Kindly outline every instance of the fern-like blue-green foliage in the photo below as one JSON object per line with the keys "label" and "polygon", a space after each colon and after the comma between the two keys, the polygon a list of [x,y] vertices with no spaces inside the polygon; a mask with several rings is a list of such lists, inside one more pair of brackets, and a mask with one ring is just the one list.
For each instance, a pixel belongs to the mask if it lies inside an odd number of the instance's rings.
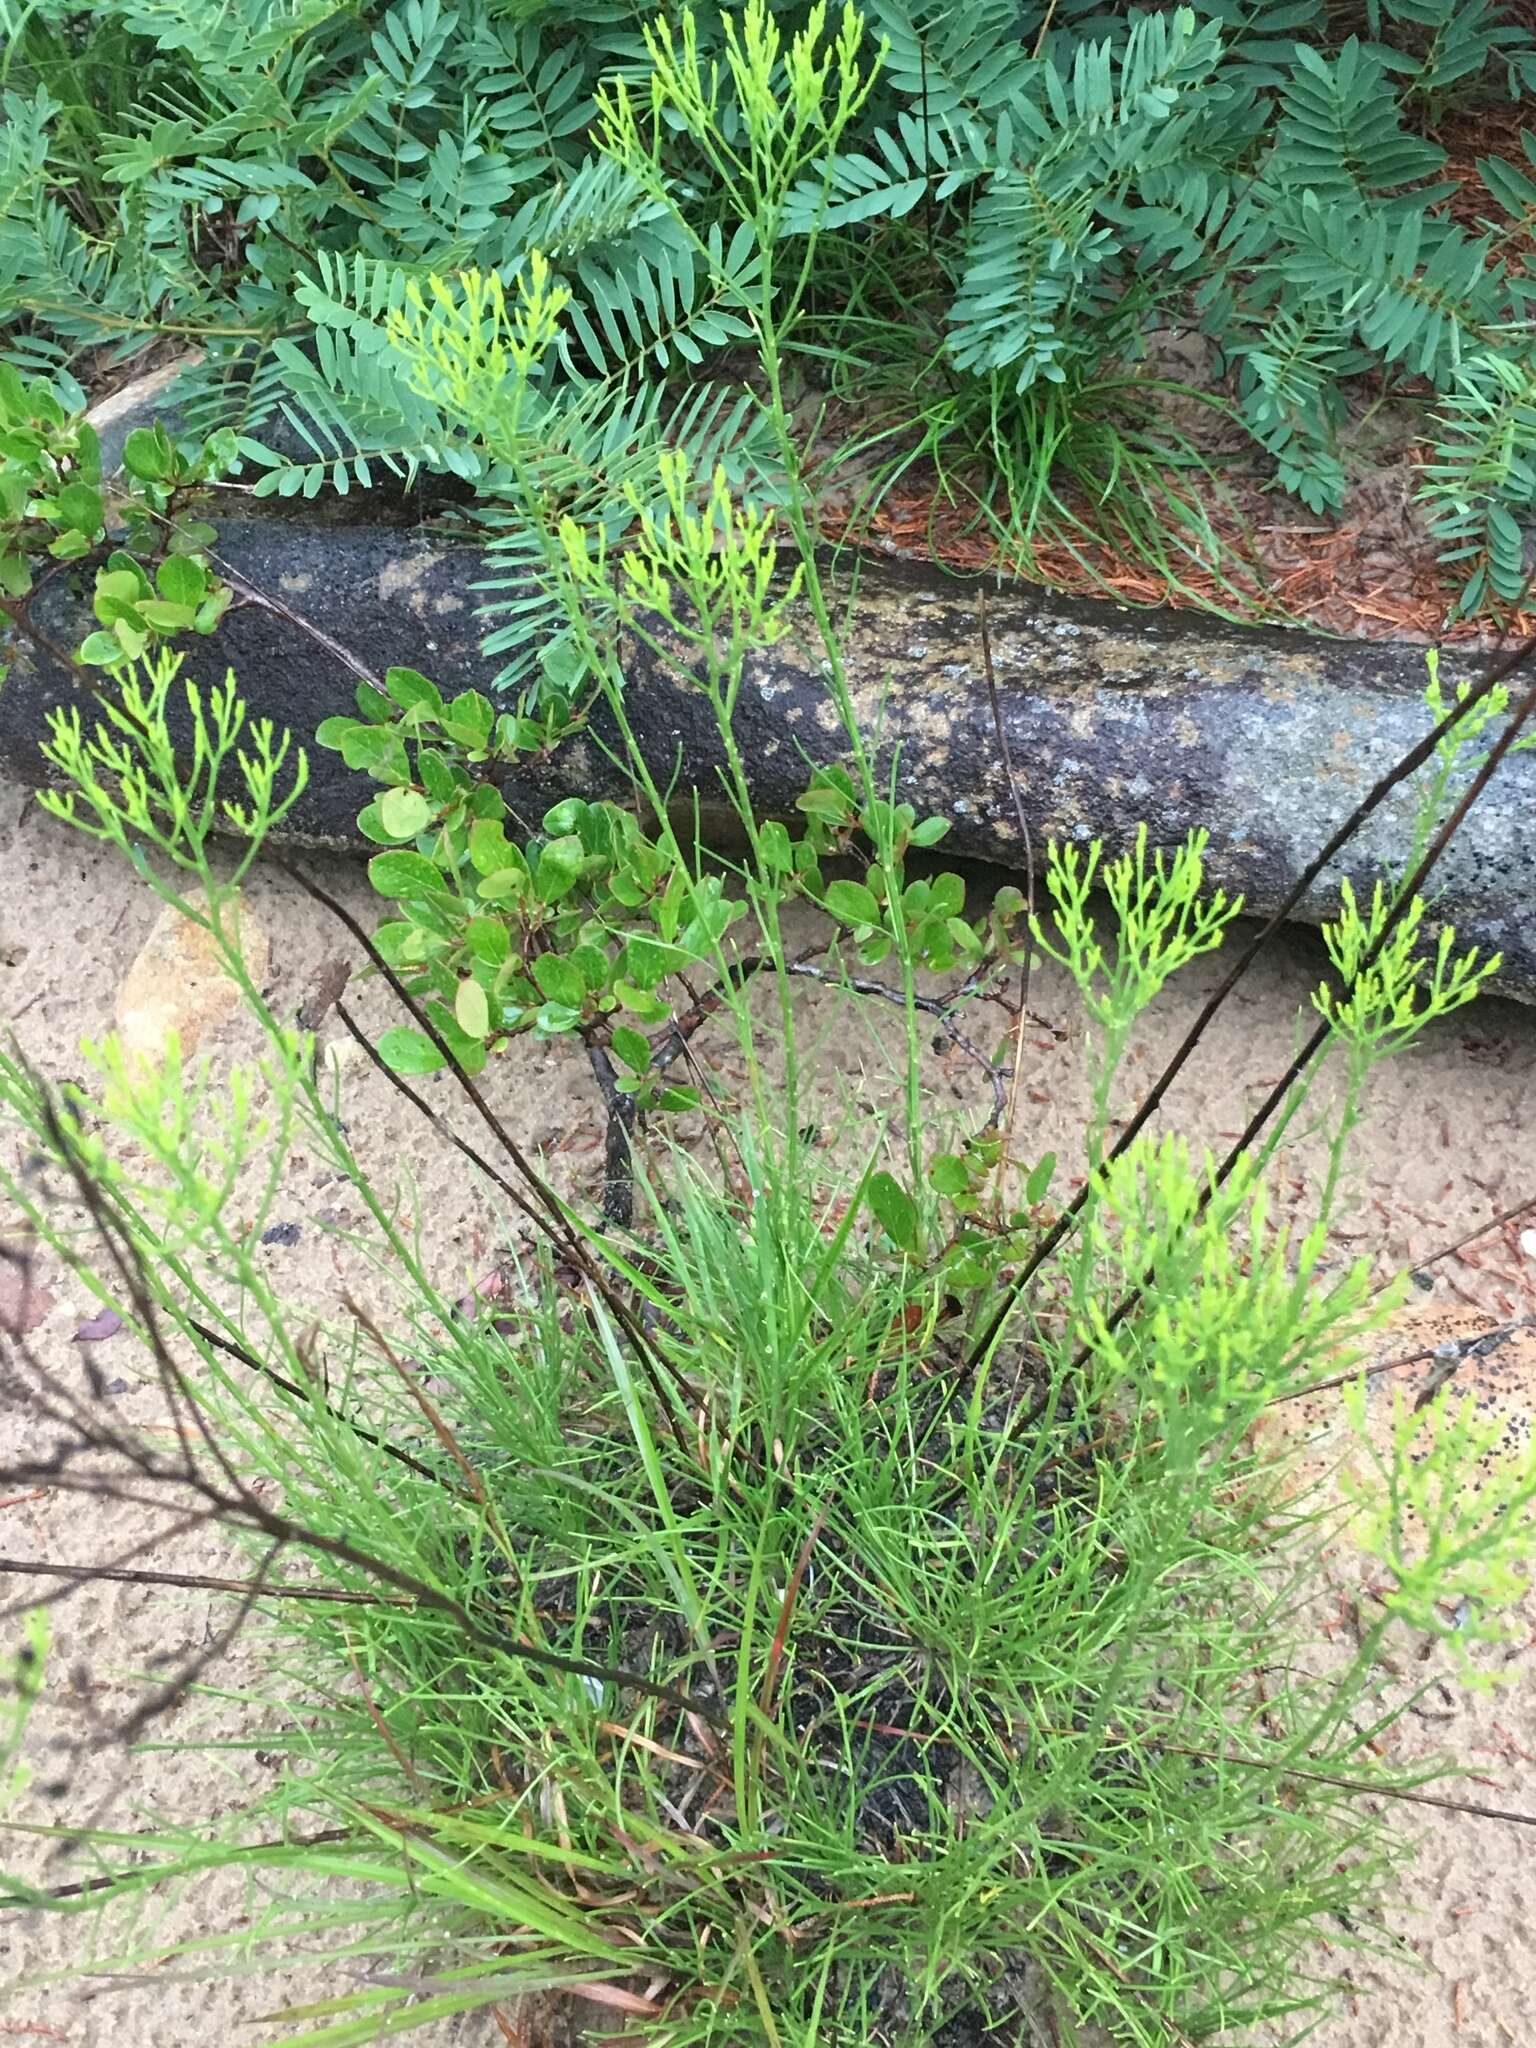
{"label": "fern-like blue-green foliage", "polygon": [[[404,386],[383,327],[410,279],[472,265],[510,280],[539,248],[571,294],[537,429],[553,504],[620,533],[642,436],[666,435],[770,488],[752,404],[737,381],[763,254],[727,212],[681,136],[659,141],[675,200],[706,245],[591,145],[594,91],[617,71],[644,80],[642,0],[102,0],[0,0],[0,343],[28,371],[93,370],[168,334],[201,353],[173,396],[194,428],[236,427],[259,491],[302,496],[443,474],[471,487],[507,570],[487,596],[490,643],[525,685],[552,612],[526,580],[530,538],[497,510],[503,485],[483,452]],[[1324,0],[1212,0],[1140,10],[1059,0],[863,0],[884,67],[860,125],[784,210],[785,236],[821,235],[807,314],[806,363],[871,349],[868,275],[900,276],[939,322],[949,376],[1026,407],[1037,385],[1087,386],[1136,356],[1151,329],[1193,324],[1216,344],[1240,415],[1283,488],[1320,513],[1340,505],[1346,480],[1337,440],[1351,378],[1431,391],[1425,505],[1473,607],[1514,597],[1535,447],[1529,281],[1500,258],[1503,236],[1536,223],[1536,167],[1484,161],[1485,226],[1452,221],[1435,124],[1456,103],[1536,95],[1536,39],[1495,0],[1369,0],[1345,40]],[[875,321],[895,369],[903,305]],[[798,0],[775,11],[788,32],[808,11]],[[703,9],[700,37],[720,41],[717,16]]]}

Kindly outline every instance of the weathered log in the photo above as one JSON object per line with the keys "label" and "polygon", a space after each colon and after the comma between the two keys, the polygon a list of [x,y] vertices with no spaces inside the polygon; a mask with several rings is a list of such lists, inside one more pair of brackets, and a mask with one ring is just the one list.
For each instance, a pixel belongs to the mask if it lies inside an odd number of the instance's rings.
{"label": "weathered log", "polygon": [[[1371,783],[1428,729],[1423,650],[1273,630],[1244,630],[1192,613],[1147,613],[1056,597],[1017,582],[989,585],[987,604],[1001,709],[1031,836],[1127,845],[1143,820],[1155,845],[1173,845],[1194,825],[1210,830],[1210,877],[1260,910],[1272,908]],[[846,655],[857,710],[883,765],[899,755],[901,792],[920,809],[952,818],[949,852],[1018,866],[1018,831],[982,670],[977,585],[895,561],[844,562],[833,574],[847,616]],[[373,669],[410,664],[451,690],[486,686],[495,668],[480,652],[483,556],[418,528],[285,519],[222,519],[218,552],[237,574],[321,625]],[[1507,990],[1536,996],[1536,759],[1522,754],[1506,762],[1441,865],[1437,909],[1468,942],[1504,953]],[[740,695],[738,733],[763,813],[788,813],[813,764],[843,758],[844,745],[809,634],[753,656]],[[248,606],[190,651],[189,671],[207,681],[233,666],[252,709],[307,736],[325,716],[351,708],[353,682],[342,663],[293,624]],[[628,714],[658,778],[701,806],[707,827],[722,824],[718,749],[708,706],[641,644],[624,649]],[[38,747],[47,707],[79,693],[68,671],[16,638],[0,703],[0,759],[33,783],[45,773]],[[589,733],[509,777],[508,795],[524,817],[571,791],[625,798],[628,784],[605,751],[615,737],[598,714]],[[314,843],[360,846],[352,820],[371,787],[329,752],[311,748],[312,782],[292,824]],[[1352,846],[1345,865],[1358,884],[1398,868],[1411,842],[1416,796],[1410,787],[1386,802]],[[34,604],[34,618],[58,643],[74,643],[89,625],[86,573],[54,578]],[[1316,921],[1336,903],[1336,876],[1310,893],[1299,914]],[[1445,687],[1480,671],[1479,657],[1453,652],[1441,664]]]}

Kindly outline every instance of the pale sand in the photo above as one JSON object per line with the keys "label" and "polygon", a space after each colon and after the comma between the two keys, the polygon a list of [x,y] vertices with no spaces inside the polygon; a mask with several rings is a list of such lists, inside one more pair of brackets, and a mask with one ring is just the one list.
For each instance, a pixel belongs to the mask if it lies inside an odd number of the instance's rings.
{"label": "pale sand", "polygon": [[[1382,1078],[1356,1153],[1360,1184],[1352,1247],[1397,1262],[1421,1259],[1536,1187],[1536,1012],[1492,1000],[1455,1020]],[[1536,1832],[1427,1813],[1405,1929],[1426,1969],[1358,1969],[1358,2008],[1317,2032],[1317,2048],[1499,2048],[1536,2041]],[[31,1056],[56,1076],[79,1070],[76,1041],[111,1027],[120,988],[155,922],[156,906],[125,870],[0,786],[0,1009]],[[13,1816],[127,1824],[155,1805],[196,1820],[231,1805],[239,1772],[260,1768],[246,1752],[215,1759],[68,1750],[68,1788],[49,1798],[38,1788],[59,1770],[60,1745],[97,1721],[107,1729],[137,1695],[119,1676],[153,1653],[199,1645],[224,1611],[208,1597],[122,1587],[80,1595],[59,1610],[54,1696],[40,1718],[39,1784]],[[255,2021],[277,1998],[273,1984],[172,1982],[164,1973],[124,1983],[82,1979],[14,1993],[0,2005],[0,2040],[169,2048],[268,2037]],[[1320,970],[1317,943],[1300,933],[1275,948],[1212,1033],[1195,1077],[1173,1090],[1168,1109],[1196,1135],[1232,1134],[1291,1053],[1298,1006]],[[349,1123],[387,1174],[409,1161],[430,1243],[447,1279],[475,1277],[495,1244],[494,1219],[387,1086],[354,1064],[347,1069]],[[1499,1693],[1405,1725],[1401,1753],[1450,1749],[1479,1773],[1467,1796],[1536,1812],[1536,1667],[1523,1647]],[[494,1092],[513,1129],[543,1146],[551,1166],[569,1185],[594,1188],[600,1154],[590,1081],[573,1051],[525,1044],[495,1072]],[[1441,1268],[1435,1290],[1416,1309],[1402,1347],[1536,1309],[1536,1268],[1508,1234]],[[134,1512],[51,1495],[0,1501],[0,1555],[109,1558],[144,1533]],[[284,878],[265,872],[251,886],[251,912],[270,950],[269,986],[282,1012],[294,1013],[320,960],[348,945]],[[1030,1033],[1019,1151],[1071,1153],[1085,1104],[1077,1040]],[[322,1213],[335,1197],[296,1161],[288,1179],[299,1242],[269,1253],[296,1294],[329,1298],[337,1285]],[[0,1925],[0,1982],[83,1960],[87,1923],[54,1916]],[[859,1044],[840,1031],[820,1052],[828,1101],[885,1102],[890,1086],[873,1037]],[[1204,965],[1164,995],[1137,1050],[1132,1075],[1150,1074],[1182,1032],[1212,977]],[[1482,1383],[1521,1426],[1529,1412],[1536,1347],[1520,1338],[1481,1366]],[[240,1910],[235,1886],[206,1886],[167,1905],[165,1931],[206,1933]],[[150,1416],[155,1405],[125,1338],[97,1353],[128,1415]],[[62,1362],[88,1303],[63,1283],[35,1339]],[[158,1556],[184,1570],[231,1570],[229,1547],[202,1535]],[[488,2017],[413,2035],[431,2048],[503,2039]],[[239,1019],[212,1025],[203,1047],[217,1062],[252,1050],[250,1029]],[[950,1052],[934,1069],[966,1113],[979,1099],[964,1058]],[[1074,1032],[1072,1005],[1058,976],[1037,979],[1036,1007]],[[327,862],[325,878],[366,918],[371,895],[355,871]],[[282,1996],[323,1996],[351,1985],[301,1970]],[[218,1676],[235,1690],[257,1675],[249,1649],[234,1652]],[[36,1846],[6,1835],[5,1862],[43,1870]],[[5,1416],[7,1451],[30,1438],[26,1417]],[[194,1712],[237,1729],[242,1710],[227,1706]],[[386,1010],[375,988],[362,999],[365,1015],[381,1024]],[[1290,1161],[1300,1191],[1312,1157],[1304,1145]],[[447,1105],[447,1083],[425,1084],[434,1105]]]}

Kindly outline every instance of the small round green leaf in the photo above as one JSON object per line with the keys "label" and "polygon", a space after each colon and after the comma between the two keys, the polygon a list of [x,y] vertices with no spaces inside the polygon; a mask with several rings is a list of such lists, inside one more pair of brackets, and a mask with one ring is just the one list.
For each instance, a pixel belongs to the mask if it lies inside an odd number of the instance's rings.
{"label": "small round green leaf", "polygon": [[1058,1159],[1054,1152],[1047,1152],[1028,1175],[1025,1191],[1026,1201],[1032,1205],[1044,1199],[1053,1179]]}
{"label": "small round green leaf", "polygon": [[619,979],[613,984],[613,995],[623,1008],[647,1022],[659,1023],[665,1021],[672,1013],[667,1001],[648,990],[642,989],[627,980]]}
{"label": "small round green leaf", "polygon": [[584,851],[579,840],[572,835],[550,841],[540,850],[535,879],[538,896],[546,903],[556,902],[574,887],[579,877]]}
{"label": "small round green leaf", "polygon": [[570,960],[559,954],[550,953],[539,956],[532,964],[532,973],[541,992],[553,1003],[578,1012],[584,1003],[587,991],[585,981],[578,967]]}
{"label": "small round green leaf", "polygon": [[410,1075],[419,1075],[435,1071],[444,1065],[441,1054],[427,1037],[421,1032],[404,1028],[395,1028],[385,1032],[378,1042],[378,1051],[387,1066],[394,1072]]}
{"label": "small round green leaf", "polygon": [[444,886],[442,875],[433,863],[420,854],[398,849],[376,856],[369,862],[369,873],[375,887],[382,895],[398,898],[440,889]]}
{"label": "small round green leaf", "polygon": [[410,839],[423,830],[432,817],[432,808],[424,794],[411,787],[395,787],[387,790],[379,801],[379,815],[382,823],[393,838]]}
{"label": "small round green leaf", "polygon": [[511,851],[501,818],[477,818],[470,828],[468,846],[471,862],[480,874],[489,875],[498,873],[509,865]]}
{"label": "small round green leaf", "polygon": [[854,881],[840,880],[832,883],[827,889],[825,903],[828,910],[843,921],[855,925],[871,925],[880,923],[880,908],[872,890]]}
{"label": "small round green leaf", "polygon": [[94,666],[112,667],[122,663],[125,658],[124,651],[115,636],[110,632],[98,631],[88,635],[78,651],[78,657],[83,663]]}
{"label": "small round green leaf", "polygon": [[501,901],[522,892],[526,877],[525,871],[520,868],[509,866],[482,877],[477,886],[478,895],[488,901]]}
{"label": "small round green leaf", "polygon": [[651,1063],[651,1047],[643,1034],[629,1026],[619,1025],[612,1032],[611,1047],[615,1056],[635,1074],[645,1074]]}
{"label": "small round green leaf", "polygon": [[471,1038],[482,1039],[487,1035],[490,1022],[488,997],[485,988],[471,977],[466,977],[459,982],[455,996],[454,1011],[459,1027]]}
{"label": "small round green leaf", "polygon": [[208,576],[200,564],[188,556],[170,556],[161,563],[156,574],[156,584],[161,598],[170,603],[192,607],[199,606],[207,593]]}
{"label": "small round green leaf", "polygon": [[868,1189],[869,1205],[885,1232],[902,1251],[916,1251],[918,1241],[918,1213],[910,1196],[888,1172],[880,1171],[871,1176]]}
{"label": "small round green leaf", "polygon": [[101,492],[82,482],[71,482],[62,487],[54,500],[61,523],[93,536],[101,527],[103,520],[103,502]]}
{"label": "small round green leaf", "polygon": [[123,465],[130,475],[145,481],[163,481],[171,475],[174,462],[174,451],[164,428],[157,425],[153,428],[136,428],[127,435],[123,450]]}
{"label": "small round green leaf", "polygon": [[384,687],[390,698],[403,709],[423,706],[434,711],[440,711],[442,700],[437,687],[413,668],[391,667],[385,672]]}

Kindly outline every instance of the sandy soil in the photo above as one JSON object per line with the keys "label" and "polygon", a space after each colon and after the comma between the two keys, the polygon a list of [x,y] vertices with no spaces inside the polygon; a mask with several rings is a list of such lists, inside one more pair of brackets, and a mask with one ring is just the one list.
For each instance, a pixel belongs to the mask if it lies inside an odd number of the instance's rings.
{"label": "sandy soil", "polygon": [[[0,1012],[31,1057],[56,1076],[78,1070],[77,1041],[110,1028],[125,1004],[148,1031],[160,997],[203,1009],[203,1048],[218,1064],[251,1051],[248,1026],[225,1016],[192,961],[154,936],[156,906],[123,869],[0,784]],[[1361,1137],[1349,1249],[1412,1265],[1481,1224],[1532,1188],[1536,1012],[1489,1000],[1386,1074]],[[1425,1967],[1359,1970],[1356,2007],[1317,2033],[1317,2048],[1503,2048],[1536,2040],[1536,1866],[1530,1829],[1424,1811],[1423,1846],[1401,1926]],[[34,1787],[5,1819],[131,1823],[155,1805],[206,1818],[232,1802],[234,1773],[260,1767],[247,1753],[193,1760],[162,1749],[128,1757],[109,1739],[81,1748],[80,1732],[111,1727],[135,1693],[126,1677],[154,1654],[204,1643],[221,1618],[209,1597],[121,1587],[82,1593],[57,1612],[57,1696],[48,1704]],[[35,1976],[88,1962],[88,1922],[18,1915],[0,1926],[0,2038],[145,2048],[264,2038],[272,1987],[238,1980],[209,1986],[160,1974],[36,1982]],[[1232,1134],[1291,1053],[1298,1006],[1320,970],[1316,942],[1299,933],[1274,950],[1212,1035],[1197,1075],[1172,1092],[1168,1114],[1198,1135]],[[447,1153],[426,1148],[412,1114],[369,1070],[347,1071],[348,1122],[421,1217],[445,1278],[483,1272],[496,1227]],[[1451,1749],[1478,1775],[1468,1797],[1536,1812],[1536,1632],[1495,1694],[1438,1708],[1444,1719],[1411,1719],[1400,1737],[1403,1755]],[[595,1189],[602,1154],[586,1068],[569,1050],[524,1044],[494,1077],[501,1109],[567,1186]],[[1437,1266],[1394,1342],[1403,1352],[1536,1311],[1536,1268],[1510,1229]],[[1036,1007],[1055,1028],[1030,1033],[1020,1153],[1072,1156],[1085,1108],[1080,1044],[1066,988],[1048,973],[1035,986]],[[0,1499],[0,1553],[13,1558],[112,1557],[140,1533],[130,1511],[30,1492]],[[296,1011],[321,961],[344,947],[313,905],[281,877],[259,873],[249,893],[254,944],[267,947],[269,987],[281,1011]],[[296,1159],[286,1186],[294,1241],[270,1248],[293,1292],[324,1298],[335,1285],[330,1230],[346,1221],[322,1179]],[[830,1118],[883,1104],[889,1092],[878,1041],[828,1033],[819,1061]],[[1520,1334],[1477,1366],[1476,1391],[1506,1410],[1513,1441],[1536,1394],[1536,1343]],[[1182,1032],[1210,981],[1202,969],[1165,994],[1135,1050],[1134,1067],[1151,1071]],[[41,1308],[33,1340],[64,1362],[92,1305],[62,1280]],[[241,1898],[213,1886],[166,1903],[164,1932],[210,1932],[239,1910]],[[125,1415],[150,1415],[154,1400],[123,1337],[96,1354]],[[973,1070],[954,1051],[935,1056],[934,1079],[967,1114],[980,1103]],[[228,1551],[207,1535],[183,1540],[173,1562],[183,1570],[228,1569]],[[502,2038],[488,2017],[413,2036],[433,2048]],[[354,870],[326,863],[326,881],[365,917],[370,894]],[[1304,1142],[1284,1162],[1288,1194],[1303,1201],[1315,1160]],[[37,1844],[6,1830],[0,1862],[49,1868]],[[243,1709],[231,1701],[182,1710],[237,1733]],[[34,1434],[25,1414],[0,1416],[6,1456]],[[255,1675],[238,1649],[220,1672],[232,1692]],[[300,1974],[283,1992],[319,1996],[342,1987]],[[1320,1409],[1297,1422],[1325,1437],[1334,1418]],[[1340,1569],[1340,1626],[1348,1623],[1349,1573]],[[436,1107],[449,1099],[441,1079],[425,1083]],[[383,1022],[377,990],[364,1014]]]}

